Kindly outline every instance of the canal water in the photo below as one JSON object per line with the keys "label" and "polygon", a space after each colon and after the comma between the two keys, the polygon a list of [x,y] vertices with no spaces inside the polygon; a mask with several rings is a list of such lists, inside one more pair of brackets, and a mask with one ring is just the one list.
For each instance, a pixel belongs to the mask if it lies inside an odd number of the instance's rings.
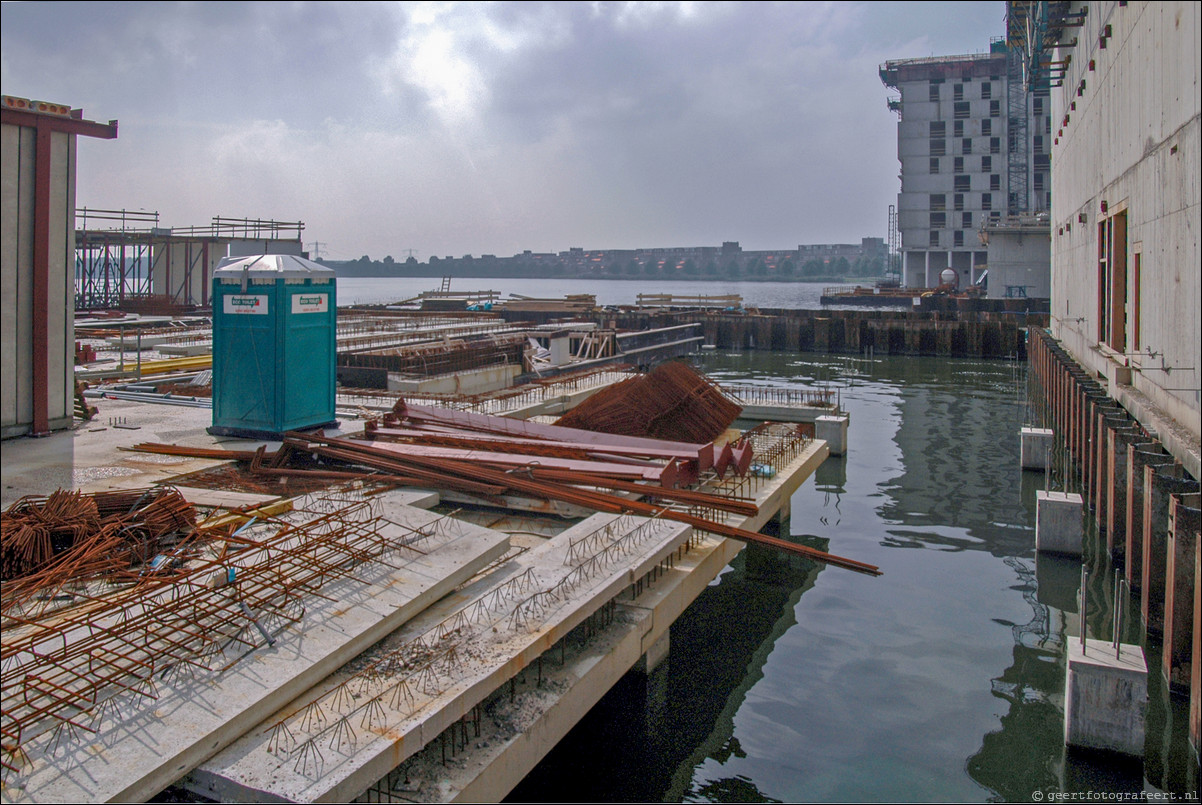
{"label": "canal water", "polygon": [[[1082,561],[1034,555],[1034,502],[1045,476],[1019,470],[1018,433],[1027,415],[1025,364],[928,358],[860,358],[752,352],[707,355],[701,367],[718,381],[837,389],[851,417],[848,455],[830,459],[794,494],[789,529],[794,540],[881,567],[876,579],[749,545],[672,628],[669,660],[649,678],[632,672],[613,690],[510,796],[513,801],[1036,801],[1057,792],[1173,792],[1179,797],[1196,788],[1196,768],[1188,758],[1186,704],[1165,692],[1154,651],[1150,655],[1147,751],[1142,763],[1065,751],[1062,737],[1066,641],[1079,634],[1077,597]],[[1111,578],[1093,533],[1087,558],[1088,636],[1111,639]],[[1126,625],[1124,640],[1140,640],[1138,625]]]}

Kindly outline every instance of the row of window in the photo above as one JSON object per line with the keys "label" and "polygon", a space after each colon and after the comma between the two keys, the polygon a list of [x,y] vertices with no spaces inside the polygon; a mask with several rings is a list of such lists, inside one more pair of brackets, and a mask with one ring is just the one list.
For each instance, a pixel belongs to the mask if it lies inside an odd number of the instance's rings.
{"label": "row of window", "polygon": [[[947,224],[947,194],[929,194],[930,228],[945,228]],[[955,193],[952,197],[952,211],[961,212],[961,226],[965,228],[972,228],[972,212],[965,211],[966,197],[963,193]],[[980,193],[980,207],[982,211],[989,213],[989,218],[994,219],[1001,213],[992,210],[993,193]],[[1043,174],[1035,174],[1035,191],[1044,192],[1045,179]],[[1046,208],[1050,208],[1051,199],[1050,192],[1045,192]],[[1018,200],[1012,198],[1012,203]]]}
{"label": "row of window", "polygon": [[[930,121],[929,126],[929,134],[931,138],[944,138],[946,135],[946,121],[938,120],[940,121]],[[958,138],[964,137],[964,120],[955,120],[953,123],[953,137]],[[984,119],[980,121],[981,123],[981,135],[988,136],[992,135],[992,119]]]}
{"label": "row of window", "polygon": [[[947,228],[948,224],[947,212],[931,212],[930,215],[929,225],[931,229],[942,229]],[[961,212],[960,226],[965,229],[973,229],[973,212]]]}
{"label": "row of window", "polygon": [[[953,157],[953,164],[952,171],[957,174],[965,172],[965,158],[961,156]],[[992,156],[982,156],[980,164],[980,172],[984,173],[988,173],[992,171]],[[941,160],[937,157],[931,157],[929,165],[930,173],[936,174],[941,172]]]}
{"label": "row of window", "polygon": [[[944,83],[944,79],[932,79],[929,86],[929,102],[937,102],[941,100],[941,87]],[[1000,76],[991,76],[989,80],[980,84],[980,98],[984,100],[992,99],[992,85],[1000,80]],[[953,84],[953,101],[963,101],[965,94],[965,84],[971,81],[971,77],[964,77],[964,83]],[[1033,113],[1037,116],[1044,114],[1045,102],[1045,97],[1035,96],[1033,100]]]}
{"label": "row of window", "polygon": [[[929,100],[937,103],[940,99],[942,79],[933,79],[929,87]],[[987,100],[992,98],[992,90],[993,82],[998,80],[998,77],[991,77],[991,81],[982,82],[980,85],[980,98]],[[963,101],[965,94],[965,83],[957,83],[952,86],[954,101]],[[971,79],[965,79],[966,82]]]}
{"label": "row of window", "polygon": [[[953,230],[953,241],[952,245],[955,247],[964,247],[966,239],[965,230]],[[940,231],[936,230],[932,230],[929,234],[929,247],[937,248],[943,245]],[[997,217],[1000,215],[996,213],[992,217]]]}
{"label": "row of window", "polygon": [[[943,156],[947,155],[947,140],[932,137],[929,141],[929,152],[932,157]],[[960,152],[965,155],[972,154],[974,146],[972,138],[963,138],[960,142]],[[1000,143],[1001,137],[990,137],[988,148],[990,154],[997,154],[1001,153]],[[1016,144],[1011,143],[1012,146]]]}
{"label": "row of window", "polygon": [[[946,194],[931,194],[929,197],[929,206],[932,211],[943,211],[947,209],[947,198]],[[962,211],[965,206],[965,195],[958,193],[953,195],[953,209],[956,211]],[[986,211],[992,210],[992,193],[982,193],[981,198],[981,208]]]}

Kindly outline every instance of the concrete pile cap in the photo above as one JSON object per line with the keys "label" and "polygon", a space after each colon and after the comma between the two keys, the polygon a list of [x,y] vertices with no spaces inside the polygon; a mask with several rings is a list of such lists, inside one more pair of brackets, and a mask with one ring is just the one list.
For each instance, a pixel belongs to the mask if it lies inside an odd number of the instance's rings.
{"label": "concrete pile cap", "polygon": [[310,260],[295,255],[277,254],[266,254],[241,257],[225,257],[214,271],[213,276],[217,279],[239,279],[245,276],[254,279],[283,279],[306,278],[322,281],[334,279],[334,270]]}

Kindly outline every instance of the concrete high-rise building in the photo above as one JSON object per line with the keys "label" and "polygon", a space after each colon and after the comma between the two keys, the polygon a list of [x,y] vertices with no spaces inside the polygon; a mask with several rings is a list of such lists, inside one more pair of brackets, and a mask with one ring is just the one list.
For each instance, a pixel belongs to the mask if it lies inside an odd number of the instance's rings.
{"label": "concrete high-rise building", "polygon": [[932,287],[940,284],[942,271],[954,268],[960,288],[976,283],[986,264],[986,250],[978,234],[984,225],[1011,217],[1035,215],[1050,209],[1050,110],[1046,92],[1028,93],[1022,81],[1022,58],[997,41],[988,53],[888,61],[879,69],[882,82],[900,94],[889,99],[889,107],[898,113],[898,156],[901,166],[897,219],[901,237],[903,284],[908,287]]}

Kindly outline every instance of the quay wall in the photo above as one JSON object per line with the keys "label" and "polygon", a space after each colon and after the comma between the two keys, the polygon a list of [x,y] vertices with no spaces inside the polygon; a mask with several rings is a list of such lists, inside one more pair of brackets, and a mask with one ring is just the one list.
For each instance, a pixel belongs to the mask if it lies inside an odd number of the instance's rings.
{"label": "quay wall", "polygon": [[[700,323],[705,344],[722,349],[861,354],[899,355],[1026,359],[1026,327],[1047,325],[1047,314],[948,311],[928,312],[868,310],[845,310],[841,311],[766,309],[747,311],[653,310],[602,311],[586,316],[600,325],[635,330]],[[531,321],[529,311],[513,315]]]}
{"label": "quay wall", "polygon": [[1159,654],[1162,674],[1173,692],[1190,697],[1190,740],[1196,752],[1202,745],[1202,679],[1195,656],[1202,641],[1202,591],[1202,542],[1199,538],[1199,447],[1196,439],[1147,401],[1135,406],[1136,392],[1084,368],[1047,329],[1031,327],[1029,345],[1030,373],[1037,387],[1032,400],[1039,420],[1054,431],[1053,465],[1062,468],[1064,489],[1078,491],[1093,518],[1112,564],[1130,585],[1133,606],[1145,629],[1145,654]]}

